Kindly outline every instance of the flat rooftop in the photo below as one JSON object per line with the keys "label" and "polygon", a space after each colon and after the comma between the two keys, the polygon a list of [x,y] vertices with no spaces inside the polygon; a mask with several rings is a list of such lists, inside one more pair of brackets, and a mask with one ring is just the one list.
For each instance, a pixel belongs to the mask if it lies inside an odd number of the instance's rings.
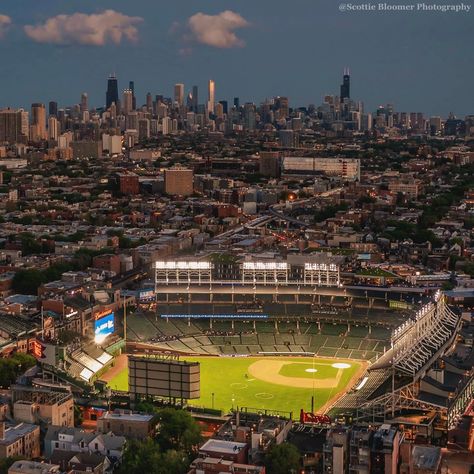
{"label": "flat rooftop", "polygon": [[200,449],[200,451],[217,453],[226,454],[231,454],[229,455],[235,454],[239,452],[247,446],[245,443],[236,442],[232,441],[227,441],[215,439],[209,439]]}

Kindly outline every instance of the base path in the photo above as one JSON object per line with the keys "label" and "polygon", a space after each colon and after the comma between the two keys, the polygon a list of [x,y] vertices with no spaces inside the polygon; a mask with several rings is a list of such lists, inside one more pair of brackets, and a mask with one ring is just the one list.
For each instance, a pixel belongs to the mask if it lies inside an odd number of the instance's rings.
{"label": "base path", "polygon": [[[268,383],[299,388],[333,388],[337,387],[342,376],[343,369],[338,369],[336,377],[328,378],[320,378],[290,377],[282,375],[279,373],[283,366],[292,364],[311,365],[307,362],[303,362],[273,359],[264,360],[260,360],[250,365],[248,369],[249,373],[254,377]],[[329,364],[318,363],[316,360],[315,365],[331,365]]]}

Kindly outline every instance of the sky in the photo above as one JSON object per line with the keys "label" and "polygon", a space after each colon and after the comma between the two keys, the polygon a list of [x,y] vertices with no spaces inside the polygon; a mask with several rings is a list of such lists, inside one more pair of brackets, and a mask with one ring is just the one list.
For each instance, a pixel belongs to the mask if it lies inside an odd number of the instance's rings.
{"label": "sky", "polygon": [[[325,94],[338,95],[344,67],[349,67],[351,72],[351,98],[364,101],[366,111],[373,111],[381,104],[394,103],[395,110],[445,116],[451,111],[460,117],[474,112],[474,12],[389,11],[339,11],[340,0],[121,0],[3,0],[0,5],[0,106],[29,107],[32,102],[56,100],[62,106],[78,103],[82,92],[88,92],[91,106],[104,106],[106,82],[109,74],[115,72],[121,89],[126,88],[129,80],[134,80],[138,104],[144,103],[146,92],[172,97],[174,83],[184,83],[187,93],[196,83],[200,91],[199,103],[207,101],[207,81],[212,78],[216,83],[216,100],[231,100],[237,95],[242,102],[251,101],[257,103],[277,95],[288,96],[292,107],[320,104]],[[386,0],[390,3],[408,4],[410,0]],[[355,6],[366,2],[353,0]]]}

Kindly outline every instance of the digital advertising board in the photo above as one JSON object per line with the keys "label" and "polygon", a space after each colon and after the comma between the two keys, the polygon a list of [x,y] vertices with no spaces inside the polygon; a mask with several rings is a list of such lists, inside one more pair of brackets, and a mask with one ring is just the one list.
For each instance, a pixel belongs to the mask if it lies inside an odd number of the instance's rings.
{"label": "digital advertising board", "polygon": [[95,337],[94,339],[96,343],[100,343],[104,341],[109,335],[114,333],[114,314],[115,313],[111,312],[95,320],[94,325]]}

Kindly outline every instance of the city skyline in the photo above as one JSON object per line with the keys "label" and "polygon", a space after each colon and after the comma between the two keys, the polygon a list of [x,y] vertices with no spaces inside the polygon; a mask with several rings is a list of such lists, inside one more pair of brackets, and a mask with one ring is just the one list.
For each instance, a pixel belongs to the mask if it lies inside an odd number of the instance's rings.
{"label": "city skyline", "polygon": [[[160,91],[155,92],[149,91],[144,92],[133,89],[133,111],[147,105],[147,96],[151,95],[153,100],[160,95],[165,99],[176,102],[176,87],[183,87],[183,106],[187,98],[200,91],[199,96],[203,100],[196,102],[207,107],[210,111],[209,88],[212,82],[215,98],[213,102],[218,103],[223,101],[232,106],[236,98],[242,108],[245,103],[251,103],[257,107],[267,102],[283,97],[288,99],[290,109],[306,108],[311,105],[318,107],[324,103],[326,97],[332,97],[349,98],[356,103],[362,103],[366,112],[374,114],[379,109],[384,109],[387,105],[392,107],[394,112],[411,113],[416,112],[426,114],[427,116],[447,118],[453,114],[457,119],[472,115],[472,113],[458,114],[454,111],[450,111],[445,114],[430,114],[424,110],[416,110],[409,108],[405,110],[398,109],[397,105],[389,102],[381,103],[372,108],[368,107],[366,101],[359,97],[353,97],[352,92],[353,79],[349,67],[343,67],[339,80],[339,84],[334,84],[334,89],[331,93],[325,94],[317,101],[311,103],[301,104],[292,103],[291,98],[282,94],[274,96],[266,96],[255,101],[247,100],[238,94],[223,98],[219,94],[219,85],[213,79],[209,79],[203,84],[197,84],[175,83],[166,88],[166,92]],[[109,98],[109,86],[112,80],[115,88],[113,95],[118,98],[119,104],[123,101],[123,97],[131,91],[136,81],[126,78],[120,79],[117,74],[111,73],[103,81],[103,101],[95,105],[90,98],[90,94],[87,90],[76,94],[75,98],[68,102],[62,103],[53,98],[43,101],[36,100],[29,104],[20,105],[14,104],[0,104],[0,110],[7,108],[28,110],[37,103],[47,105],[53,101],[58,109],[67,109],[76,105],[83,109],[84,105],[82,101],[85,95],[90,110],[107,110],[115,100]]]}
{"label": "city skyline", "polygon": [[[6,5],[0,8],[0,50],[4,59],[0,69],[4,81],[0,99],[2,106],[25,107],[34,102],[55,100],[62,104],[74,104],[81,92],[88,91],[90,103],[98,106],[105,105],[103,82],[110,72],[116,72],[123,91],[128,80],[135,80],[138,98],[144,98],[147,92],[171,96],[174,83],[184,83],[188,92],[195,83],[203,92],[209,78],[216,80],[216,100],[241,98],[241,103],[248,101],[258,103],[266,97],[287,96],[294,107],[320,103],[325,94],[337,95],[342,69],[348,66],[354,79],[352,97],[365,102],[367,110],[375,110],[379,104],[394,103],[396,110],[418,110],[430,115],[447,116],[451,111],[460,117],[472,113],[466,94],[473,71],[472,51],[458,46],[472,41],[471,13],[446,15],[421,13],[341,13],[333,2],[324,2],[317,5],[303,2],[296,8],[279,1],[273,2],[271,11],[267,0],[251,5],[237,1],[201,1],[198,6],[167,6],[166,11],[141,0],[131,6],[123,0],[95,2],[93,7],[80,1],[72,1],[65,5],[53,0],[45,0],[39,8],[35,1],[26,0],[26,6]],[[85,24],[92,32],[70,30],[75,20]]]}

